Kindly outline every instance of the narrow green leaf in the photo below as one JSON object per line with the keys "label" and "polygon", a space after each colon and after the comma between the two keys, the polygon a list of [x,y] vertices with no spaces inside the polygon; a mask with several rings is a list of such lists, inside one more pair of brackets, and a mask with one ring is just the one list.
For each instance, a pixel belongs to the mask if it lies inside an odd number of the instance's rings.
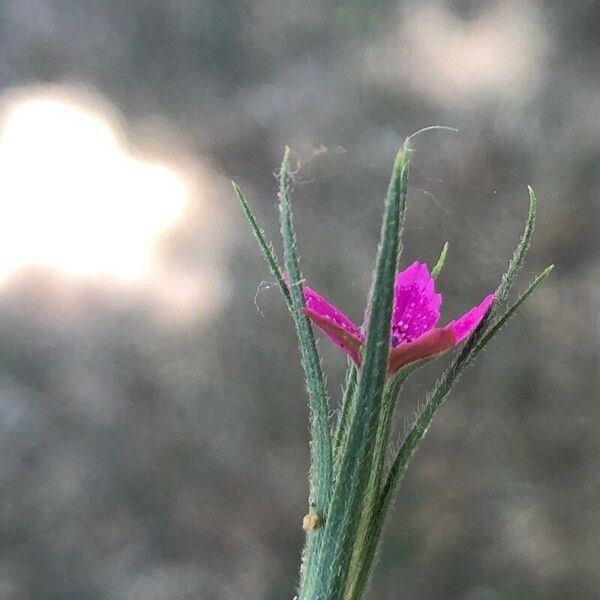
{"label": "narrow green leaf", "polygon": [[290,293],[284,279],[271,243],[267,240],[263,230],[259,226],[255,216],[246,199],[238,185],[232,181],[231,183],[241,205],[243,211],[251,227],[255,237],[266,261],[285,299],[290,311],[292,307],[292,302]]}
{"label": "narrow green leaf", "polygon": [[[425,435],[435,414],[464,370],[533,291],[549,274],[551,267],[542,273],[497,323],[490,326],[493,312],[503,305],[514,283],[518,272],[522,265],[529,246],[535,223],[536,199],[533,190],[529,187],[529,211],[526,226],[505,273],[495,293],[496,299],[492,308],[478,328],[469,338],[428,397],[425,406],[413,425],[393,463],[381,492],[377,508],[373,511],[369,526],[365,528],[368,532],[362,560],[356,567],[354,576],[346,590],[344,600],[359,600],[366,586],[383,526],[395,491],[406,470],[419,442]],[[445,245],[439,260],[432,272],[432,276],[437,277],[445,260],[447,249]]]}
{"label": "narrow green leaf", "polygon": [[355,544],[349,575],[344,592],[344,600],[360,600],[366,587],[373,564],[383,522],[379,525],[380,511],[380,490],[385,458],[388,450],[392,419],[396,403],[402,386],[408,377],[427,363],[429,359],[416,362],[392,375],[386,383],[386,388],[383,399],[371,469],[371,474]]}
{"label": "narrow green leaf", "polygon": [[411,151],[406,143],[396,157],[385,205],[385,209],[374,279],[371,294],[371,302],[364,356],[357,387],[356,410],[349,423],[347,442],[342,448],[340,474],[335,484],[328,519],[325,525],[325,534],[319,558],[319,566],[316,579],[319,583],[319,589],[311,590],[312,595],[300,596],[304,600],[327,600],[341,597],[348,572],[352,548],[365,491],[369,477],[369,470],[386,378],[390,339],[390,326],[393,303],[394,278],[396,274],[401,232],[403,228]]}
{"label": "narrow green leaf", "polygon": [[444,266],[449,246],[448,242],[445,242],[443,248],[436,264],[431,272],[431,276],[434,280],[438,277]]}
{"label": "narrow green leaf", "polygon": [[504,307],[508,296],[516,280],[517,275],[524,262],[525,257],[530,245],[532,236],[535,226],[537,203],[535,194],[532,188],[528,185],[529,199],[529,205],[528,216],[523,233],[516,247],[506,272],[503,276],[499,285],[495,292],[495,300],[489,312],[487,321],[491,322],[496,314]]}
{"label": "narrow green leaf", "polygon": [[509,262],[506,272],[502,276],[501,281],[494,293],[495,300],[474,334],[468,339],[461,353],[461,360],[469,362],[473,359],[471,355],[482,338],[494,322],[499,311],[505,306],[509,294],[516,280],[518,273],[524,262],[535,226],[537,207],[537,201],[533,189],[528,185],[529,199],[529,207],[527,221],[522,235]]}
{"label": "narrow green leaf", "polygon": [[481,351],[494,336],[507,322],[535,289],[548,277],[554,268],[554,265],[550,265],[532,281],[526,290],[512,305],[505,313],[505,314],[486,330],[482,338],[477,344],[474,350],[475,355]]}
{"label": "narrow green leaf", "polygon": [[379,500],[381,481],[383,475],[393,416],[397,398],[403,384],[412,372],[419,367],[413,367],[397,373],[387,381],[382,401],[370,470],[369,479],[362,506],[362,510],[353,549],[352,558],[344,591],[344,600],[359,599],[366,583],[374,555],[371,551],[373,526],[379,507]]}
{"label": "narrow green leaf", "polygon": [[333,452],[334,466],[333,482],[335,483],[339,474],[340,458],[340,449],[344,444],[348,431],[348,424],[351,416],[355,410],[355,405],[356,397],[355,393],[358,376],[358,370],[354,362],[350,361],[346,377],[346,380],[340,414],[334,438],[334,448]]}
{"label": "narrow green leaf", "polygon": [[311,504],[321,518],[325,517],[327,510],[331,488],[332,462],[331,432],[329,422],[329,410],[325,382],[312,328],[308,319],[302,312],[305,305],[302,283],[302,277],[296,252],[296,242],[291,209],[291,196],[293,184],[290,168],[290,151],[286,146],[279,177],[279,190],[281,230],[284,252],[284,264],[290,280],[290,290],[292,302],[292,310],[299,341],[302,362],[305,374],[309,400],[312,442],[311,481]]}
{"label": "narrow green leaf", "polygon": [[405,472],[409,462],[419,443],[425,435],[435,414],[463,371],[483,349],[501,328],[539,285],[546,279],[553,269],[553,264],[535,278],[528,288],[497,322],[484,332],[479,338],[471,352],[462,351],[445,372],[432,393],[428,396],[425,406],[415,421],[393,463],[382,491],[378,518],[376,526],[381,529],[394,491]]}
{"label": "narrow green leaf", "polygon": [[[291,198],[293,182],[290,170],[289,148],[286,147],[279,176],[279,201],[281,232],[283,240],[284,256],[284,265],[290,280],[291,309],[299,342],[301,361],[304,371],[309,403],[311,443],[309,510],[325,522],[328,513],[332,486],[333,462],[331,432],[329,421],[329,404],[325,382],[311,324],[303,312],[305,304],[302,282],[303,280],[296,252],[296,242],[291,209]],[[302,559],[300,582],[300,589],[314,587],[316,583],[314,576],[315,570],[313,566],[318,558],[320,546],[323,539],[323,527],[308,532]]]}

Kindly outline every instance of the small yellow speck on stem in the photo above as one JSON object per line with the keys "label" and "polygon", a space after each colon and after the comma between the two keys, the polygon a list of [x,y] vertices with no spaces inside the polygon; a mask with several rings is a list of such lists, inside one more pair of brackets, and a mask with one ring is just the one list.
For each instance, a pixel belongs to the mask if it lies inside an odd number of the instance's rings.
{"label": "small yellow speck on stem", "polygon": [[315,530],[321,527],[322,523],[321,519],[318,515],[310,513],[304,516],[302,523],[302,528],[307,531]]}

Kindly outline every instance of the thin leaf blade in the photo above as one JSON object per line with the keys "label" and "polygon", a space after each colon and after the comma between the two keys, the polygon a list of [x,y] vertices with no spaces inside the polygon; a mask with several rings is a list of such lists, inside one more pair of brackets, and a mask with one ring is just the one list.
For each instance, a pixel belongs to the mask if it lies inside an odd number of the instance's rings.
{"label": "thin leaf blade", "polygon": [[357,386],[357,399],[354,412],[349,423],[347,442],[342,450],[339,476],[334,488],[328,520],[325,526],[325,537],[319,559],[317,579],[321,588],[308,597],[321,600],[340,597],[347,577],[361,503],[369,477],[369,466],[373,448],[373,439],[376,433],[382,396],[386,379],[390,339],[390,326],[393,303],[393,288],[399,253],[401,234],[403,228],[411,153],[410,147],[406,143],[396,158],[387,194],[374,280],[370,296],[371,300],[363,362]]}
{"label": "thin leaf blade", "polygon": [[[305,303],[302,281],[303,281],[296,250],[296,238],[292,219],[291,198],[293,183],[290,168],[290,150],[286,147],[279,175],[279,203],[281,232],[283,240],[284,264],[290,282],[291,310],[296,329],[308,396],[311,438],[309,509],[312,514],[316,514],[321,522],[326,519],[329,508],[333,471],[333,463],[331,430],[329,422],[329,402],[324,378],[313,332],[309,319],[304,313]],[[317,560],[321,543],[323,539],[323,528],[307,530],[307,537],[302,559],[300,589],[315,585],[313,564]]]}
{"label": "thin leaf blade", "polygon": [[449,242],[445,242],[437,262],[431,272],[431,277],[436,280],[443,268],[445,264],[446,259],[449,246]]}
{"label": "thin leaf blade", "polygon": [[507,270],[502,277],[501,281],[495,292],[495,301],[490,311],[488,321],[491,322],[498,311],[502,309],[506,302],[508,296],[516,280],[517,274],[523,265],[526,255],[531,243],[531,238],[535,228],[537,206],[537,202],[535,194],[532,188],[528,185],[529,201],[528,215],[524,230],[509,263]]}
{"label": "thin leaf blade", "polygon": [[243,212],[252,229],[254,235],[271,272],[275,278],[276,282],[282,293],[291,311],[292,303],[290,292],[286,284],[271,242],[268,241],[264,232],[258,223],[256,217],[244,195],[238,185],[232,181],[231,183],[240,203]]}
{"label": "thin leaf blade", "polygon": [[284,251],[284,263],[290,282],[289,286],[292,303],[292,312],[298,335],[302,362],[304,368],[309,399],[309,406],[311,415],[312,451],[311,480],[312,484],[311,501],[320,517],[324,517],[327,510],[331,485],[332,463],[331,433],[329,423],[329,412],[328,401],[324,378],[312,328],[308,319],[303,313],[305,302],[302,284],[303,280],[296,251],[296,241],[291,208],[291,196],[293,184],[290,168],[290,150],[286,146],[279,177],[280,220]]}

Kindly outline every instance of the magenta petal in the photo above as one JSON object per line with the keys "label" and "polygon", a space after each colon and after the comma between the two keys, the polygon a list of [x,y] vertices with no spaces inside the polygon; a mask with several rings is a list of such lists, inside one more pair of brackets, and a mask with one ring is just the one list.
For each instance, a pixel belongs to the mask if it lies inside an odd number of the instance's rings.
{"label": "magenta petal", "polygon": [[456,337],[453,328],[449,327],[442,328],[433,328],[418,338],[413,341],[403,343],[396,347],[391,348],[390,353],[388,369],[388,374],[392,374],[403,367],[416,362],[428,360],[437,356],[453,348],[456,344]]}
{"label": "magenta petal", "polygon": [[458,344],[470,335],[477,327],[489,309],[494,299],[494,294],[489,294],[479,305],[471,309],[457,320],[449,323],[447,327],[452,327],[456,336],[456,343]]}
{"label": "magenta petal", "polygon": [[411,342],[433,328],[437,323],[440,317],[440,308],[442,300],[441,294],[435,294],[435,281],[429,273],[427,264],[415,262],[402,272],[396,275],[395,284],[395,297],[392,324],[392,347],[397,346],[402,343]]}
{"label": "magenta petal", "polygon": [[312,312],[316,313],[340,326],[353,335],[361,337],[360,329],[341,311],[311,288],[307,286],[303,287],[306,308]]}
{"label": "magenta petal", "polygon": [[317,293],[311,288],[304,286],[304,294],[306,307],[304,312],[329,338],[333,343],[344,349],[359,366],[360,364],[360,349],[364,341],[364,337],[359,329],[347,316]]}

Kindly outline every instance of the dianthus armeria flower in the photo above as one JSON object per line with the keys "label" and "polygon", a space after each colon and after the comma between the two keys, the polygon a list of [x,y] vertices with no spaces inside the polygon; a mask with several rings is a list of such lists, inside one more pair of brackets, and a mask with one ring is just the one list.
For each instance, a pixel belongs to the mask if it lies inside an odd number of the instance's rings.
{"label": "dianthus armeria flower", "polygon": [[[439,320],[442,295],[435,292],[435,282],[426,264],[415,262],[402,272],[396,275],[394,290],[395,295],[391,327],[391,344],[388,369],[390,375],[402,368],[417,362],[428,360],[449,350],[467,338],[477,327],[489,309],[494,299],[494,295],[490,294],[478,305],[471,309],[459,318],[442,327],[436,327]],[[341,311],[309,287],[304,286],[305,306],[304,312],[319,329],[335,344],[342,348],[360,368],[362,350],[365,340],[365,332],[363,327],[359,327]]]}

